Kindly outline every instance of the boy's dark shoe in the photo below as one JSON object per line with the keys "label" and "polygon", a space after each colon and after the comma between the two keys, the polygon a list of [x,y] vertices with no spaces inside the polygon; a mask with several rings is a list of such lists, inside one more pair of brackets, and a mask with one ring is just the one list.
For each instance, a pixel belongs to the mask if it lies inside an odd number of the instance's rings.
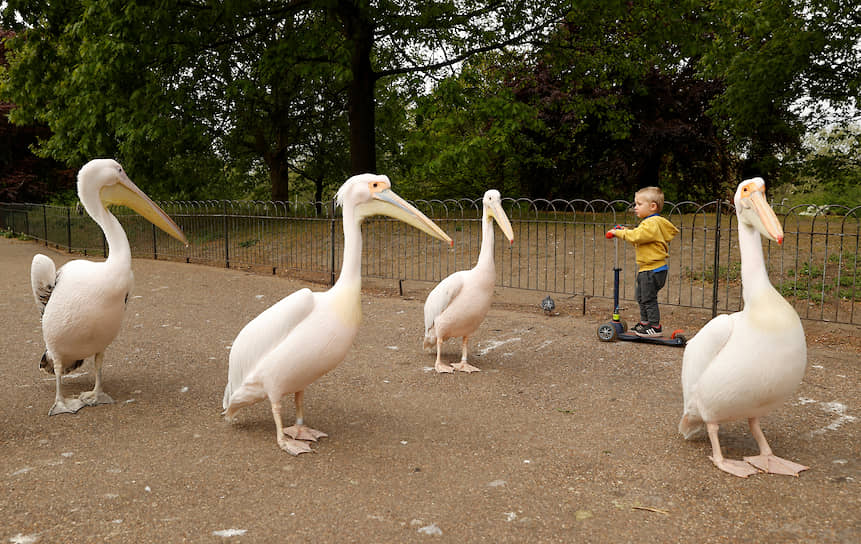
{"label": "boy's dark shoe", "polygon": [[631,332],[632,332],[639,335],[640,334],[645,334],[646,328],[650,325],[647,323],[639,322],[631,328]]}
{"label": "boy's dark shoe", "polygon": [[655,325],[638,323],[638,324],[633,327],[632,331],[639,336],[644,337],[659,337],[663,336],[662,329],[661,325]]}

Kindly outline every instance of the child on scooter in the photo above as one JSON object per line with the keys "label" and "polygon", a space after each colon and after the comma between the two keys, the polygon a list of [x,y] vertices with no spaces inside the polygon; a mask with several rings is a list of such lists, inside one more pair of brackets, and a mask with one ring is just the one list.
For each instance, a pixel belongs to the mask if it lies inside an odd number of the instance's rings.
{"label": "child on scooter", "polygon": [[680,230],[668,220],[658,215],[664,206],[664,194],[659,187],[645,187],[635,193],[634,206],[635,215],[642,220],[636,228],[617,227],[606,232],[607,240],[615,237],[628,241],[634,245],[638,272],[635,290],[635,296],[640,309],[640,321],[630,330],[641,337],[659,337],[663,335],[657,298],[658,292],[665,284],[668,272],[667,261],[668,253],[668,243]]}

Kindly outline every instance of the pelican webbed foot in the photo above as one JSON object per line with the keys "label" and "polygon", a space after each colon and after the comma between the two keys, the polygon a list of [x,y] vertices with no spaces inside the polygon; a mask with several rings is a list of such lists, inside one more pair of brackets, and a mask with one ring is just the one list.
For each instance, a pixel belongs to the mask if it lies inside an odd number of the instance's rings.
{"label": "pelican webbed foot", "polygon": [[297,456],[303,453],[314,453],[309,444],[303,441],[292,439],[282,435],[282,436],[278,438],[278,444],[281,449],[295,456]]}
{"label": "pelican webbed foot", "polygon": [[113,404],[115,401],[107,394],[102,391],[87,391],[80,394],[78,398],[87,406],[93,406],[101,404]]}
{"label": "pelican webbed foot", "polygon": [[756,467],[742,461],[726,459],[715,460],[711,455],[710,458],[716,467],[725,472],[739,477],[746,478],[751,475],[759,473],[759,471]]}
{"label": "pelican webbed foot", "polygon": [[86,405],[80,400],[76,398],[64,398],[60,399],[57,399],[47,415],[52,416],[65,413],[75,413]]}
{"label": "pelican webbed foot", "polygon": [[462,361],[451,366],[458,371],[470,373],[475,372],[479,372],[480,369],[467,363],[466,361]]}
{"label": "pelican webbed foot", "polygon": [[810,469],[809,467],[772,455],[763,455],[744,457],[745,461],[762,471],[766,473],[796,476],[802,471]]}
{"label": "pelican webbed foot", "polygon": [[294,425],[283,430],[283,433],[296,440],[311,441],[316,442],[318,438],[324,438],[329,436],[324,432],[313,429],[305,425]]}
{"label": "pelican webbed foot", "polygon": [[450,366],[439,361],[435,363],[434,368],[437,373],[453,373],[454,369]]}

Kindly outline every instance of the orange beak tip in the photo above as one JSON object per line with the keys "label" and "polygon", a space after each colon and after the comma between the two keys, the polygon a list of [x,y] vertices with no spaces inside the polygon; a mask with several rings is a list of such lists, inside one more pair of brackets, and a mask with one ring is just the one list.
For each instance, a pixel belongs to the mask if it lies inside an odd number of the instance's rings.
{"label": "orange beak tip", "polygon": [[454,246],[454,240],[451,240],[450,245],[451,248],[455,247]]}

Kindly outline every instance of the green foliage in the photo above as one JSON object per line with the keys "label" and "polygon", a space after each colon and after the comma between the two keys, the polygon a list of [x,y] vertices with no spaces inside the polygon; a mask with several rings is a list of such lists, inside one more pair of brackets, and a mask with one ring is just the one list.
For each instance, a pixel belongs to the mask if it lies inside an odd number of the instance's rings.
{"label": "green foliage", "polygon": [[[719,265],[718,270],[718,281],[736,282],[741,279],[741,263],[733,263],[728,266]],[[715,281],[714,265],[710,265],[703,271],[693,270],[689,267],[685,267],[685,277],[689,278],[696,281],[702,281],[712,283]]]}
{"label": "green foliage", "polygon": [[[787,2],[634,0],[630,2],[451,0],[435,2],[328,0],[218,0],[205,2],[117,0],[71,0],[64,2],[8,0],[0,21],[20,34],[8,42],[9,67],[0,71],[0,99],[15,103],[12,122],[47,125],[52,131],[33,150],[75,169],[93,157],[116,156],[142,188],[157,198],[291,198],[299,194],[323,201],[353,171],[375,170],[390,174],[399,189],[412,198],[477,197],[491,185],[506,194],[546,198],[619,198],[644,185],[660,184],[670,200],[720,198],[741,176],[764,175],[772,189],[785,182],[814,197],[808,187],[858,201],[858,147],[836,154],[810,154],[801,144],[804,130],[825,118],[822,103],[840,114],[861,92],[861,12],[850,2],[830,0]],[[425,92],[430,77],[437,79],[430,94]]]}
{"label": "green foliage", "polygon": [[829,256],[827,265],[823,267],[807,262],[802,263],[798,271],[793,269],[787,270],[784,281],[776,287],[782,295],[820,303],[823,299],[823,295],[836,294],[840,299],[852,301],[861,301],[861,279],[858,275],[858,256],[851,252],[846,251],[841,254],[833,254]]}
{"label": "green foliage", "polygon": [[503,194],[524,194],[520,185],[521,171],[530,154],[529,142],[522,138],[522,133],[540,128],[540,123],[525,106],[514,101],[511,92],[502,82],[506,71],[501,67],[512,60],[501,54],[488,54],[472,58],[463,67],[458,77],[445,79],[438,84],[431,95],[418,100],[414,113],[415,131],[409,135],[404,148],[405,162],[410,165],[408,176],[410,184],[407,194],[411,197],[436,198],[448,198],[455,197],[478,198],[491,186],[498,188]]}
{"label": "green foliage", "polygon": [[795,177],[772,196],[777,202],[784,201],[790,205],[810,204],[819,206],[828,205],[838,205],[854,207],[861,203],[861,125],[853,125],[830,127],[809,135],[805,140],[804,148],[799,155],[794,171]]}

